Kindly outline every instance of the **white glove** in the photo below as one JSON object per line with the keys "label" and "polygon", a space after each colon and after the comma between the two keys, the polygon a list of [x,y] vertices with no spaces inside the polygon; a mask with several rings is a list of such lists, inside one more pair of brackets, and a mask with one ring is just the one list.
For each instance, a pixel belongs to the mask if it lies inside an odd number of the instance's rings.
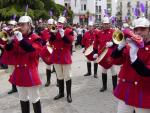
{"label": "white glove", "polygon": [[137,53],[139,49],[135,43],[135,41],[134,43],[131,39],[127,39],[127,42],[130,47],[129,53],[131,62],[133,63],[137,58]]}
{"label": "white glove", "polygon": [[46,43],[47,46],[50,46],[50,44],[48,40]]}
{"label": "white glove", "polygon": [[93,57],[94,58],[98,58],[98,54],[94,54]]}
{"label": "white glove", "polygon": [[118,50],[122,50],[126,45],[126,41],[125,40],[121,42],[118,46]]}
{"label": "white glove", "polygon": [[63,29],[59,29],[59,33],[60,33],[62,39],[64,36],[64,30]]}
{"label": "white glove", "polygon": [[113,42],[111,41],[107,42],[106,43],[106,47],[108,48],[113,46]]}
{"label": "white glove", "polygon": [[85,48],[82,48],[81,51],[83,54],[85,52]]}
{"label": "white glove", "polygon": [[14,34],[19,42],[20,41],[23,39],[22,33],[19,31],[15,31]]}

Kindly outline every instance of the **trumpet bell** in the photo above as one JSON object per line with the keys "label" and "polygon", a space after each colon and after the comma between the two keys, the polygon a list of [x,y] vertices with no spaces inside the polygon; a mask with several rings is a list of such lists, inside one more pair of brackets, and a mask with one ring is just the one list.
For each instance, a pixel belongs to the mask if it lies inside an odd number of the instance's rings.
{"label": "trumpet bell", "polygon": [[56,31],[57,33],[56,27],[57,26],[51,26],[51,30],[50,28],[51,32],[55,33]]}
{"label": "trumpet bell", "polygon": [[124,40],[124,35],[120,30],[116,30],[116,32],[115,30],[112,36],[113,41],[115,44],[119,44],[123,42]]}
{"label": "trumpet bell", "polygon": [[7,32],[3,31],[1,31],[0,34],[0,39],[4,41],[7,41],[9,37],[8,36]]}

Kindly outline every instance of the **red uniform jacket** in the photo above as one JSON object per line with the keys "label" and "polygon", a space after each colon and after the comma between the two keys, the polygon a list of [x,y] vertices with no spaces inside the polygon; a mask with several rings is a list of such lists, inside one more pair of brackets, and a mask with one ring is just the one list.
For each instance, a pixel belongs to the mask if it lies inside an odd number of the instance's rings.
{"label": "red uniform jacket", "polygon": [[[140,108],[146,108],[150,109],[150,73],[150,45],[146,45],[144,48],[140,48],[138,52],[138,59],[132,64],[131,65],[129,54],[129,47],[127,47],[123,50],[122,54],[119,55],[119,57],[114,59],[114,63],[117,64],[122,64],[119,74],[119,83],[114,92],[114,95],[118,98],[122,100],[128,105],[134,106]],[[144,77],[145,73],[149,73],[148,75],[149,77]],[[139,63],[140,60],[143,63]],[[149,71],[145,71],[146,68]]]}
{"label": "red uniform jacket", "polygon": [[71,28],[66,28],[64,33],[64,37],[61,37],[60,33],[58,31],[55,36],[51,36],[50,39],[50,45],[53,49],[52,56],[51,55],[52,61],[54,64],[71,64],[72,62],[71,55],[71,51],[72,43],[74,39],[73,32]]}
{"label": "red uniform jacket", "polygon": [[49,40],[50,36],[50,30],[47,28],[46,27],[43,31],[42,30],[40,34],[42,39],[42,40],[46,42]]}
{"label": "red uniform jacket", "polygon": [[106,42],[108,42],[112,40],[112,35],[114,31],[114,29],[106,29],[108,30],[103,30],[99,31],[94,41],[94,49],[98,50],[98,53],[100,53],[102,49],[102,48],[106,46]]}
{"label": "red uniform jacket", "polygon": [[89,47],[89,46],[93,44],[96,34],[95,31],[88,31],[83,35],[82,42],[82,46],[86,47],[85,48],[85,49]]}
{"label": "red uniform jacket", "polygon": [[[116,30],[112,29],[108,29],[106,30],[102,30],[98,32],[94,41],[94,51],[98,53],[99,56],[103,51],[106,46],[106,43],[113,40],[112,39],[113,32]],[[110,68],[113,64],[113,61],[111,57],[111,53],[113,49],[112,49],[114,46],[112,48],[108,48],[108,51],[101,61],[99,63],[102,67],[106,69]]]}
{"label": "red uniform jacket", "polygon": [[[15,67],[15,68],[11,76],[10,77],[9,81],[14,84],[18,86],[25,87],[29,87],[39,85],[41,84],[41,80],[40,80],[38,71],[39,57],[39,53],[41,49],[42,45],[41,44],[38,40],[40,39],[39,36],[33,33],[32,33],[21,41],[19,42],[16,40],[13,41],[11,49],[8,51],[9,50],[5,50],[3,55],[2,58],[2,62],[4,62],[6,64],[14,65]],[[29,45],[31,46],[26,46]]]}

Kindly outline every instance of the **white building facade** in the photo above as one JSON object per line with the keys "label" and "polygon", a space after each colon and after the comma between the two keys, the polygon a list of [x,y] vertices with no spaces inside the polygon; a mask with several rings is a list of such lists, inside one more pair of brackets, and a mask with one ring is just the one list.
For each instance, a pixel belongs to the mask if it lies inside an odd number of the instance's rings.
{"label": "white building facade", "polygon": [[150,19],[150,0],[118,0],[117,3],[117,13],[118,11],[120,18],[121,16],[121,19],[125,21],[126,17],[128,17],[128,19],[132,21],[135,17],[136,18],[135,13],[135,9],[136,7],[139,12],[139,16],[142,16],[143,14],[141,10],[141,3],[144,4],[145,8],[145,10],[146,10],[144,15],[148,18]]}
{"label": "white building facade", "polygon": [[75,24],[79,23],[80,24],[86,24],[90,21],[96,22],[96,23],[100,22],[102,18],[104,15],[104,9],[107,9],[110,16],[115,16],[117,9],[116,11],[117,7],[117,0],[53,0],[56,2],[54,3],[60,4],[68,8],[72,8],[71,9],[73,12],[74,13],[73,22]]}

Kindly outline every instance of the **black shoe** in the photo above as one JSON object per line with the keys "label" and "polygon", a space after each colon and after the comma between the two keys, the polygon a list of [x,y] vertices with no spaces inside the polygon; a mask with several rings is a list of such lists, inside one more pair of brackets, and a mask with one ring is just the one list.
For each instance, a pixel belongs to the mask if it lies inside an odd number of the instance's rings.
{"label": "black shoe", "polygon": [[106,87],[102,87],[100,90],[100,92],[103,92],[107,90],[107,88]]}
{"label": "black shoe", "polygon": [[94,78],[98,78],[97,74],[94,74]]}
{"label": "black shoe", "polygon": [[12,90],[9,91],[8,94],[16,93],[17,91],[16,85],[12,84]]}
{"label": "black shoe", "polygon": [[86,73],[86,74],[83,75],[85,76],[91,76],[91,74],[90,73]]}
{"label": "black shoe", "polygon": [[48,87],[49,86],[51,82],[50,83],[51,77],[51,70],[47,69],[46,68],[46,73],[47,81],[45,85],[45,87]]}
{"label": "black shoe", "polygon": [[64,94],[58,94],[55,98],[54,96],[54,100],[57,100],[64,97]]}
{"label": "black shoe", "polygon": [[96,63],[94,63],[94,78],[98,78],[97,74],[98,64]]}
{"label": "black shoe", "polygon": [[16,93],[18,91],[14,89],[11,90],[7,93],[9,94]]}
{"label": "black shoe", "polygon": [[85,74],[83,75],[86,76],[90,76],[91,74],[91,63],[87,62],[87,68],[88,72]]}
{"label": "black shoe", "polygon": [[103,92],[107,90],[107,74],[103,73],[102,74],[102,80],[103,86],[100,90],[100,92]]}
{"label": "black shoe", "polygon": [[63,97],[64,97],[64,80],[58,80],[59,88],[59,93],[55,98],[54,96],[54,100],[57,100]]}
{"label": "black shoe", "polygon": [[117,75],[113,75],[115,76],[112,76],[112,79],[113,89],[114,91],[117,85]]}
{"label": "black shoe", "polygon": [[45,85],[45,87],[48,87],[50,85],[50,81],[47,81]]}
{"label": "black shoe", "polygon": [[72,99],[70,94],[68,97],[67,95],[67,102],[70,103],[72,102]]}
{"label": "black shoe", "polygon": [[72,102],[71,93],[72,80],[71,79],[67,81],[66,82],[66,86],[67,98],[67,102],[70,103]]}

